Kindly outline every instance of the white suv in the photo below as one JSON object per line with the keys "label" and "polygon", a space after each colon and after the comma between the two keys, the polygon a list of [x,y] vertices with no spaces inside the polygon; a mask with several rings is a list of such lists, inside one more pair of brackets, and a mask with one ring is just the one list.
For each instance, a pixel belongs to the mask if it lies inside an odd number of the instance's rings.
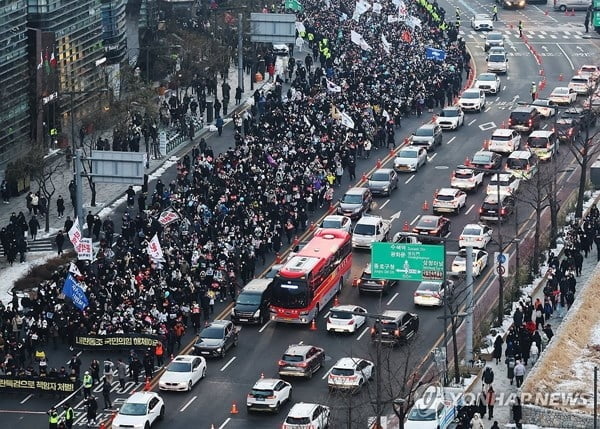
{"label": "white suv", "polygon": [[491,138],[488,145],[488,150],[497,153],[509,154],[520,148],[521,142],[521,137],[520,133],[513,129],[497,128],[492,134]]}
{"label": "white suv", "polygon": [[372,378],[374,370],[374,365],[372,362],[365,359],[347,357],[345,358],[341,358],[332,368],[328,376],[328,384],[329,390],[334,390],[338,389],[343,390],[358,391],[366,382]]}
{"label": "white suv", "polygon": [[248,393],[246,403],[248,411],[271,411],[275,413],[279,412],[281,405],[287,402],[291,399],[292,391],[292,387],[290,383],[280,379],[262,378],[255,383],[250,393]]}
{"label": "white suv", "polygon": [[486,104],[486,99],[484,91],[480,89],[476,89],[472,88],[464,91],[459,100],[459,105],[463,111],[472,111],[481,112],[485,108]]}
{"label": "white suv", "polygon": [[324,429],[329,427],[330,412],[330,408],[319,404],[309,403],[297,403],[290,410],[282,426],[282,429],[305,429],[310,427],[312,429]]}
{"label": "white suv", "polygon": [[150,391],[143,391],[132,394],[121,407],[115,418],[112,422],[112,429],[139,428],[149,428],[158,420],[164,419],[165,405],[163,399],[157,393]]}

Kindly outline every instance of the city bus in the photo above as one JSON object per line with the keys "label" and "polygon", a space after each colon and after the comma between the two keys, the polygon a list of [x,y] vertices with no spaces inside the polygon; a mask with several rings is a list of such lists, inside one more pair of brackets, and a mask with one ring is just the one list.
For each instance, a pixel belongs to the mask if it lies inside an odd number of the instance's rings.
{"label": "city bus", "polygon": [[270,310],[270,319],[277,322],[304,324],[310,323],[326,305],[342,288],[345,278],[349,276],[352,263],[352,250],[351,235],[346,231],[335,229],[321,229],[316,232],[314,236],[299,252],[294,254],[283,266],[273,280]]}

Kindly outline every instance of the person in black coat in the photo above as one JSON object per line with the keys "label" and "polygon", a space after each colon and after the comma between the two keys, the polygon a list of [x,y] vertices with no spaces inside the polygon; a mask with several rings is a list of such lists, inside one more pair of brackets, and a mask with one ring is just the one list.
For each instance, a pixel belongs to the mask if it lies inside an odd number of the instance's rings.
{"label": "person in black coat", "polygon": [[59,195],[56,202],[57,210],[57,214],[59,219],[63,217],[64,216],[65,206],[64,197],[63,199],[62,195]]}
{"label": "person in black coat", "polygon": [[24,237],[20,237],[17,241],[17,251],[19,252],[20,258],[20,263],[25,263],[25,256],[27,249],[27,242]]}
{"label": "person in black coat", "polygon": [[37,234],[40,227],[40,223],[39,222],[35,216],[32,216],[28,224],[29,225],[29,229],[31,236],[32,240],[36,241]]}
{"label": "person in black coat", "polygon": [[501,336],[502,335],[498,334],[494,342],[493,358],[495,359],[497,365],[499,364],[502,356],[502,348],[504,341]]}
{"label": "person in black coat", "polygon": [[65,237],[62,231],[63,230],[59,230],[55,238],[55,243],[57,247],[57,251],[58,255],[62,255],[63,251],[64,241],[65,243]]}

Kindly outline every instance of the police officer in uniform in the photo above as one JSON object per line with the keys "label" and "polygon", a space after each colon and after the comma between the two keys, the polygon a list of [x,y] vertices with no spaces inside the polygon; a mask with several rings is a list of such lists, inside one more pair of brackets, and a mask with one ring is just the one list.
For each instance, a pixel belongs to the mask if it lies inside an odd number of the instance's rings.
{"label": "police officer in uniform", "polygon": [[91,390],[93,386],[93,379],[89,371],[84,372],[83,383],[83,387],[84,399],[87,399],[91,394]]}
{"label": "police officer in uniform", "polygon": [[522,34],[523,28],[523,24],[521,20],[520,19],[518,23],[519,37],[523,37],[523,32]]}
{"label": "police officer in uniform", "polygon": [[498,21],[498,15],[497,17],[498,9],[497,5],[494,5],[492,9],[493,15],[492,20],[494,21]]}
{"label": "police officer in uniform", "polygon": [[72,407],[68,401],[64,405],[64,411],[65,413],[64,418],[65,424],[67,429],[71,429],[73,425],[74,417],[74,411]]}
{"label": "police officer in uniform", "polygon": [[532,100],[533,101],[537,100],[536,99],[537,90],[536,83],[534,82],[532,82],[531,87],[531,91],[530,89]]}
{"label": "police officer in uniform", "polygon": [[55,408],[51,408],[47,413],[49,416],[49,429],[57,429],[58,424],[59,420],[58,414]]}

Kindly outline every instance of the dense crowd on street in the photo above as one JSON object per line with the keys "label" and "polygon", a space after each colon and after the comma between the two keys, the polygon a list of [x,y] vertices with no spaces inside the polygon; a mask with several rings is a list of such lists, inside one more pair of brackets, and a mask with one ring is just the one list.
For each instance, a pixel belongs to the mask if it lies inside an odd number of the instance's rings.
{"label": "dense crowd on street", "polygon": [[[356,161],[378,148],[395,146],[395,135],[403,116],[416,115],[451,102],[459,94],[469,57],[462,42],[450,31],[442,31],[425,8],[409,1],[407,13],[420,19],[421,24],[412,27],[403,22],[389,22],[388,15],[398,16],[398,6],[385,1],[381,13],[367,12],[357,20],[349,19],[355,2],[331,0],[331,10],[324,8],[322,2],[304,1],[305,10],[300,16],[308,35],[303,52],[287,62],[287,70],[269,78],[274,83],[268,91],[256,90],[252,108],[234,117],[235,136],[228,150],[218,154],[203,140],[177,164],[177,178],[168,184],[158,180],[149,194],[127,190],[128,212],[122,217],[120,231],[110,217],[98,219],[90,214],[86,220],[87,233],[101,244],[94,263],[78,262],[78,278],[85,287],[90,306],[81,312],[60,294],[67,270],[59,270],[40,285],[36,299],[26,301],[27,314],[17,313],[16,301],[1,308],[0,326],[3,333],[3,371],[41,371],[34,366],[36,350],[42,346],[65,344],[74,348],[74,337],[87,334],[140,333],[159,335],[167,355],[177,351],[186,330],[199,330],[210,318],[215,301],[233,299],[239,288],[255,275],[256,266],[294,240],[307,226],[310,214],[331,202],[334,187],[354,178]],[[151,261],[146,249],[154,233],[159,235],[165,261]],[[425,58],[425,47],[444,49],[447,58],[439,62]],[[164,210],[176,211],[180,220],[165,226],[157,218]],[[73,220],[67,217],[64,227],[55,238],[60,253]],[[350,40],[351,29],[361,34],[371,50],[364,50]],[[25,223],[17,219],[7,227],[25,235]],[[343,113],[351,118],[355,127],[346,126],[333,117]],[[383,33],[393,44],[384,47],[380,38]],[[327,89],[329,81],[340,87],[341,91]],[[320,50],[327,38],[327,51]],[[284,90],[285,81],[289,81],[289,90]],[[266,67],[273,74],[272,63]]]}

